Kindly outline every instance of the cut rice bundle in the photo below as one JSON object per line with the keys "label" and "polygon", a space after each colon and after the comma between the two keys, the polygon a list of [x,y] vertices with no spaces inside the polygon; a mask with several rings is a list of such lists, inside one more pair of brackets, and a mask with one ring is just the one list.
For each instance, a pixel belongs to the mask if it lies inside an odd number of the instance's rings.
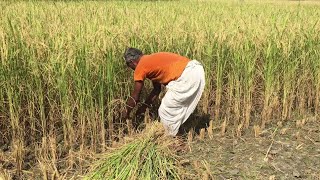
{"label": "cut rice bundle", "polygon": [[176,153],[178,148],[173,148],[181,145],[181,141],[177,138],[169,137],[165,135],[162,126],[158,123],[154,123],[147,126],[145,132],[143,132],[132,141],[103,155],[97,163],[93,167],[86,179],[133,179],[181,179],[179,174],[181,170]]}

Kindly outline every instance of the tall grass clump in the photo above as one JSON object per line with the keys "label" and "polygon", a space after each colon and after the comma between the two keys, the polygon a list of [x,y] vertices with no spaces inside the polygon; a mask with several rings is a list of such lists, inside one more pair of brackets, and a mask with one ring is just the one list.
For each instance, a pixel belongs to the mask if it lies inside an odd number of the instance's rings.
{"label": "tall grass clump", "polygon": [[[198,107],[200,113],[209,114],[214,123],[223,123],[236,129],[237,135],[241,135],[242,131],[252,125],[266,126],[273,121],[289,121],[298,116],[319,115],[320,111],[320,27],[320,11],[319,4],[284,2],[265,3],[261,2],[217,1],[134,1],[48,2],[40,1],[16,2],[2,1],[0,7],[0,145],[10,153],[8,157],[15,160],[12,164],[17,174],[22,176],[28,166],[43,170],[36,173],[34,178],[51,175],[60,178],[78,168],[91,153],[103,152],[125,135],[126,123],[119,118],[119,112],[132,89],[132,71],[125,67],[122,58],[124,49],[130,46],[142,49],[145,54],[162,51],[169,51],[198,60],[204,65],[207,85]],[[143,98],[151,86],[147,85],[142,95]],[[63,167],[69,167],[69,172],[62,172]]]}
{"label": "tall grass clump", "polygon": [[177,148],[180,144],[179,140],[171,137],[165,137],[162,125],[157,123],[148,126],[147,131],[143,132],[131,142],[129,142],[124,145],[112,150],[110,153],[109,151],[104,155],[100,155],[99,159],[92,168],[85,179],[135,179],[181,179],[181,175],[178,174],[182,172],[176,154]]}

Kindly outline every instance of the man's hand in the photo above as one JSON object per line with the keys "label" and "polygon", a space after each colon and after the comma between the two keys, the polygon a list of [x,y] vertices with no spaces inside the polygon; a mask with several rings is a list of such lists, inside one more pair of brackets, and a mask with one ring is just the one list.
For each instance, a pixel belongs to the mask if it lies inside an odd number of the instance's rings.
{"label": "man's hand", "polygon": [[121,113],[121,114],[120,118],[124,120],[128,119],[128,117],[129,117],[126,109],[124,109]]}
{"label": "man's hand", "polygon": [[122,111],[121,116],[121,118],[125,119],[129,118],[129,115],[133,108],[136,106],[139,99],[140,94],[144,84],[143,81],[135,81],[135,83],[134,90],[132,94],[128,99],[127,103],[126,104],[126,109]]}
{"label": "man's hand", "polygon": [[142,103],[142,106],[139,107],[136,113],[136,117],[138,117],[144,114],[147,108],[151,106],[149,105],[152,104],[158,96],[161,91],[161,84],[156,82],[153,82],[154,89],[153,87],[153,89],[150,93],[145,102],[146,103]]}
{"label": "man's hand", "polygon": [[143,105],[139,107],[136,113],[136,117],[137,116],[144,114],[148,106],[145,104],[141,104]]}

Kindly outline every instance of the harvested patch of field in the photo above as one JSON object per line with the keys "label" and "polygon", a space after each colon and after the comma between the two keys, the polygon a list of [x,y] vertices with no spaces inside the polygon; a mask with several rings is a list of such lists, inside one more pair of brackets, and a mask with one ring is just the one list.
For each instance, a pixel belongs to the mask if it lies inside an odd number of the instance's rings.
{"label": "harvested patch of field", "polygon": [[191,151],[183,156],[186,160],[186,167],[188,167],[197,174],[199,179],[206,177],[211,177],[215,179],[320,179],[320,119],[312,118],[293,121],[288,121],[268,126],[265,130],[261,131],[258,137],[254,137],[254,131],[248,131],[240,137],[232,136],[232,132],[226,134],[230,135],[221,136],[219,131],[210,139],[207,135],[203,141],[195,137],[195,141],[190,143]]}

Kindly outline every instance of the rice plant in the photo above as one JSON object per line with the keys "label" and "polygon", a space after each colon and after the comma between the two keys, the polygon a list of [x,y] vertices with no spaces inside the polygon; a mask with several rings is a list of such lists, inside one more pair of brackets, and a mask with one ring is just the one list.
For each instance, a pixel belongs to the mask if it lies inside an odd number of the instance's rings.
{"label": "rice plant", "polygon": [[[234,125],[239,131],[252,125],[261,125],[262,128],[272,121],[291,120],[295,115],[320,114],[320,39],[319,4],[315,3],[232,1],[194,1],[119,1],[65,2],[41,1],[15,2],[5,1],[0,3],[0,144],[8,145],[13,153],[18,173],[22,173],[23,163],[26,155],[42,148],[38,144],[49,138],[54,139],[59,150],[55,156],[59,159],[74,159],[74,153],[103,152],[124,134],[120,127],[125,125],[117,116],[118,111],[132,89],[132,72],[127,69],[122,61],[122,53],[126,47],[131,46],[142,49],[146,53],[165,51],[177,53],[202,62],[205,68],[207,85],[202,99],[198,105],[201,113],[208,113],[217,124]],[[42,157],[34,157],[40,162]]]}
{"label": "rice plant", "polygon": [[132,142],[128,142],[122,146],[105,153],[105,155],[100,155],[99,159],[92,167],[85,179],[126,179],[181,179],[181,175],[178,174],[182,172],[176,153],[178,146],[181,146],[180,141],[171,137],[165,137],[164,131],[161,125],[156,123],[148,126],[146,132],[142,132],[143,136],[137,136]]}

